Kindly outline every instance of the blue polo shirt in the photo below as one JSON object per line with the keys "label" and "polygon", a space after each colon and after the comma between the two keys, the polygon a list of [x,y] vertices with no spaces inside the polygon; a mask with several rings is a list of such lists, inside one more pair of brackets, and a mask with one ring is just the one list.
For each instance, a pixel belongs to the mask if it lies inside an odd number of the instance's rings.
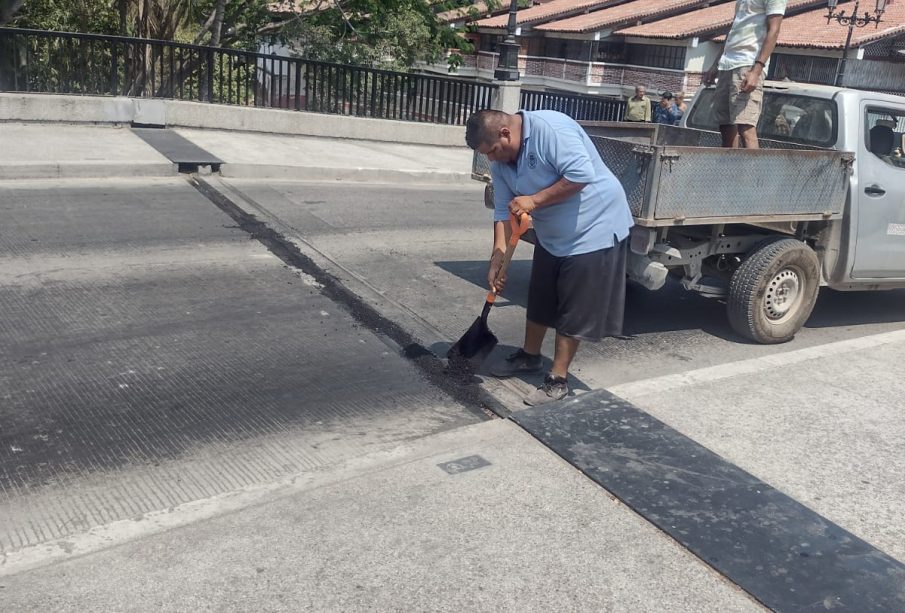
{"label": "blue polo shirt", "polygon": [[587,134],[573,119],[559,112],[545,110],[541,111],[519,111],[523,119],[521,148],[516,163],[492,162],[491,167],[495,198],[494,221],[506,221],[509,216],[508,204],[517,195],[532,195],[564,178],[572,182],[587,184],[581,192],[562,202],[537,209],[532,214],[534,228],[539,242],[551,254],[558,257],[577,255],[611,247],[628,236],[633,221],[622,185],[605,165]]}

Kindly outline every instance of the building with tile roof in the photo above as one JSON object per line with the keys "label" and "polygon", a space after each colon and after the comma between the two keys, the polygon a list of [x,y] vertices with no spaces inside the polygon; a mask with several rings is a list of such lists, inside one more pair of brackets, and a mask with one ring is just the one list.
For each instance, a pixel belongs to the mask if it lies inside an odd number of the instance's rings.
{"label": "building with tile roof", "polygon": [[[519,61],[522,82],[528,88],[622,97],[631,93],[635,85],[645,85],[651,93],[664,90],[694,92],[700,84],[702,74],[713,62],[734,19],[735,0],[554,0],[518,12],[518,37],[522,48]],[[831,84],[838,70],[848,28],[826,19],[826,0],[789,0],[779,42],[770,65],[770,77]],[[889,5],[879,27],[855,28],[846,66],[846,84],[862,88],[905,92],[905,0],[896,0]],[[497,61],[496,45],[505,35],[508,14],[474,21],[477,53],[465,57],[460,75],[491,79]],[[838,8],[844,10],[853,5],[852,0],[842,0]]]}
{"label": "building with tile roof", "polygon": [[[547,22],[622,3],[627,0],[553,0],[548,2],[525,9],[519,10],[517,14],[517,25],[523,27]],[[508,14],[491,17],[475,22],[475,26],[481,31],[504,33],[508,24]]]}

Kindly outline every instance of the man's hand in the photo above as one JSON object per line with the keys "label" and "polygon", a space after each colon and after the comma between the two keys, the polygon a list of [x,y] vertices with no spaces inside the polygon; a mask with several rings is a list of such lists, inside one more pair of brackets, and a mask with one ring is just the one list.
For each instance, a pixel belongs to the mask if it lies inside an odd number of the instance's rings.
{"label": "man's hand", "polygon": [[740,92],[745,93],[749,93],[755,90],[759,82],[762,71],[760,64],[754,64],[751,69],[744,73],[740,82],[739,87]]}
{"label": "man's hand", "polygon": [[503,261],[504,254],[496,249],[491,257],[490,262],[487,279],[489,288],[495,293],[498,294],[502,291],[505,285],[506,277],[498,278]]}
{"label": "man's hand", "polygon": [[718,75],[718,71],[717,67],[713,67],[702,75],[702,83],[706,86],[713,85],[716,81]]}
{"label": "man's hand", "polygon": [[532,196],[517,196],[510,202],[509,207],[510,212],[518,218],[523,214],[529,214],[537,208],[537,204]]}

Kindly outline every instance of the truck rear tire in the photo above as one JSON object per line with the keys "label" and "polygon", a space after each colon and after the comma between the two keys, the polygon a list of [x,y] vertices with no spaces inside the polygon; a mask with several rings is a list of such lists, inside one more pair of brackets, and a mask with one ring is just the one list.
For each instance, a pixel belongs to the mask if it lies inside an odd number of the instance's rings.
{"label": "truck rear tire", "polygon": [[728,315],[731,326],[738,333],[761,344],[776,344],[790,341],[809,318],[814,306],[819,288],[819,264],[816,254],[807,244],[792,238],[773,237],[756,245],[731,278],[728,297]]}

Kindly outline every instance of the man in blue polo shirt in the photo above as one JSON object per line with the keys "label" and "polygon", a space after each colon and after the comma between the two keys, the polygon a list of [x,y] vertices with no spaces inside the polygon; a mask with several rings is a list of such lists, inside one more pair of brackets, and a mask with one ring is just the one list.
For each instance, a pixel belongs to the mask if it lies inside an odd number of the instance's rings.
{"label": "man in blue polo shirt", "polygon": [[555,111],[520,111],[514,115],[488,109],[471,115],[466,126],[466,144],[490,158],[495,197],[494,242],[487,278],[492,290],[501,291],[506,278],[498,278],[510,228],[507,222],[509,214],[531,214],[537,236],[529,292],[524,346],[489,371],[498,378],[542,370],[541,348],[548,327],[556,330],[553,366],[538,389],[524,400],[531,406],[563,398],[568,394],[568,371],[581,340],[598,341],[604,337],[621,334],[624,308],[627,237],[633,222],[622,185],[603,162],[585,131],[570,117]]}

